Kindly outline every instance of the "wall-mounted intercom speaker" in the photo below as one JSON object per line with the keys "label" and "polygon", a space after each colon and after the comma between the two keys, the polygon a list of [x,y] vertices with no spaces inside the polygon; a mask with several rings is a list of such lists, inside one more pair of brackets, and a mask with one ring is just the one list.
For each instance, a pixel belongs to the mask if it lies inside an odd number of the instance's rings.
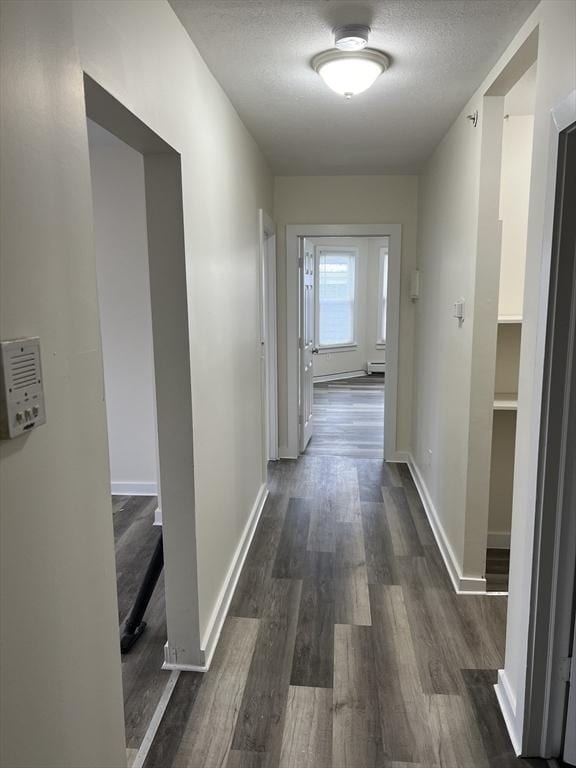
{"label": "wall-mounted intercom speaker", "polygon": [[40,342],[38,337],[30,337],[0,342],[0,439],[13,439],[46,422],[40,352]]}

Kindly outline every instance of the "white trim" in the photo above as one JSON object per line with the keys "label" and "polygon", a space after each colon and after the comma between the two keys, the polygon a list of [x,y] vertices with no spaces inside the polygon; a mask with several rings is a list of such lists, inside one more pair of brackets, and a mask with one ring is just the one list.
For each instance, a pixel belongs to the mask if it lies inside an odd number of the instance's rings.
{"label": "white trim", "polygon": [[286,279],[287,321],[287,445],[280,455],[287,458],[296,458],[299,454],[298,428],[299,424],[298,402],[299,382],[298,355],[298,271],[299,239],[305,237],[372,237],[376,238],[389,237],[387,324],[387,372],[384,415],[385,424],[384,435],[384,454],[387,461],[396,455],[396,433],[400,297],[402,225],[397,224],[347,225],[326,225],[294,224],[286,226]]}
{"label": "white trim", "polygon": [[515,720],[516,702],[504,669],[498,669],[498,681],[494,686],[497,700],[506,725],[509,736],[516,756],[519,756],[521,752],[521,740],[515,728]]}
{"label": "white trim", "polygon": [[131,768],[142,768],[145,762],[154,739],[180,675],[180,671],[172,671],[167,681],[166,685],[154,712],[151,719],[141,744],[139,748]]}
{"label": "white trim", "polygon": [[[355,246],[342,246],[314,244],[314,267],[315,271],[314,288],[314,332],[315,344],[320,355],[340,351],[347,351],[358,347],[357,335],[358,321],[358,282],[359,248]],[[319,268],[319,262],[322,252],[334,253],[341,252],[352,257],[353,265],[353,318],[352,337],[351,341],[332,344],[320,344],[320,308],[319,291],[320,287]]]}
{"label": "white trim", "polygon": [[[558,258],[555,250],[560,134],[576,121],[576,89],[557,106],[550,110],[551,120],[547,128],[549,132],[543,236],[541,250],[539,310],[537,320],[535,388],[531,400],[532,427],[535,438],[531,461],[536,470],[531,475],[531,485],[528,503],[534,510],[534,526],[533,551],[529,557],[530,574],[523,572],[526,583],[533,586],[524,593],[530,598],[525,646],[513,650],[525,659],[526,676],[518,686],[519,702],[513,724],[508,726],[511,737],[513,728],[522,733],[521,747],[525,754],[559,754],[562,748],[568,687],[557,685],[557,672],[560,659],[570,653],[570,636],[573,629],[570,611],[574,598],[574,580],[569,576],[575,565],[574,542],[574,517],[567,509],[565,474],[567,467],[570,426],[555,424],[551,415],[553,398],[563,389],[562,396],[566,397],[569,387],[565,379],[563,387],[548,373],[556,355],[548,349],[548,331],[551,323],[558,324],[557,311],[560,301],[557,292],[554,306],[550,306],[551,278],[559,279],[552,271],[553,259]],[[554,463],[559,472],[556,476],[550,470],[549,449],[552,441],[561,441],[561,447]],[[515,544],[521,537],[517,528],[513,532]],[[554,331],[555,340],[561,337],[561,330]],[[573,346],[573,337],[566,345],[569,351]]]}
{"label": "white trim", "polygon": [[510,549],[511,533],[506,531],[488,531],[487,538],[487,547],[497,549]]}
{"label": "white trim", "polygon": [[180,663],[167,661],[171,653],[171,652],[167,642],[164,647],[164,656],[165,660],[162,665],[162,670],[182,672],[199,672],[203,673],[207,672],[209,668],[207,664],[197,664],[199,665]]}
{"label": "white trim", "polygon": [[157,482],[111,482],[111,491],[112,495],[127,496],[158,496],[158,486]]}
{"label": "white trim", "polygon": [[251,512],[233,557],[202,639],[201,647],[204,663],[199,665],[179,664],[166,643],[165,649],[165,661],[162,668],[173,670],[207,672],[210,666],[232,598],[254,534],[269,492],[265,484],[262,484],[258,493]]}
{"label": "white trim", "polygon": [[363,377],[367,376],[367,372],[364,370],[359,370],[355,371],[330,374],[314,377],[314,383],[319,383],[332,381],[343,380],[350,378]]}
{"label": "white trim", "polygon": [[412,455],[409,455],[408,466],[420,497],[437,544],[442,556],[455,591],[458,594],[486,594],[486,579],[482,577],[469,577],[462,574],[460,566],[451,546],[420,471]]}
{"label": "white trim", "polygon": [[157,506],[155,510],[154,517],[154,521],[153,525],[156,526],[162,526],[162,514],[161,507]]}

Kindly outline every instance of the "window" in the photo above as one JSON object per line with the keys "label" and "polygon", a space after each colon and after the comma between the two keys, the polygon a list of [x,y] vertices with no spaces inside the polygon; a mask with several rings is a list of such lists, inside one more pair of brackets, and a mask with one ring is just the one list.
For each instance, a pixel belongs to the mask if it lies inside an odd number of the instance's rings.
{"label": "window", "polygon": [[316,256],[317,272],[317,328],[316,337],[318,347],[350,346],[356,343],[355,314],[356,268],[357,249],[329,247],[318,247]]}
{"label": "window", "polygon": [[378,291],[379,291],[378,306],[378,317],[377,344],[384,345],[386,341],[386,321],[387,299],[388,265],[388,245],[380,248],[380,265]]}

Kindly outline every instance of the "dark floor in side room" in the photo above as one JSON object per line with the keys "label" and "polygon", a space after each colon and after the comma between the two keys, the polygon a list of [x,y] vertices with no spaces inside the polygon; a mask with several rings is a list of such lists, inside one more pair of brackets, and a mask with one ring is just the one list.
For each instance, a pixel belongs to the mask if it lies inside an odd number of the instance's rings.
{"label": "dark floor in side room", "polygon": [[[122,670],[127,754],[129,766],[140,746],[170,674],[161,669],[164,658],[164,645],[166,641],[166,625],[163,575],[161,575],[145,615],[146,630],[128,654],[122,656]],[[113,496],[113,517],[115,541],[119,616],[119,625],[122,625],[132,605],[160,532],[159,528],[153,526],[154,514],[157,504],[157,497],[127,496]]]}
{"label": "dark floor in side room", "polygon": [[502,549],[488,548],[486,559],[486,590],[492,592],[508,592],[509,565],[510,557],[510,550],[506,549]]}

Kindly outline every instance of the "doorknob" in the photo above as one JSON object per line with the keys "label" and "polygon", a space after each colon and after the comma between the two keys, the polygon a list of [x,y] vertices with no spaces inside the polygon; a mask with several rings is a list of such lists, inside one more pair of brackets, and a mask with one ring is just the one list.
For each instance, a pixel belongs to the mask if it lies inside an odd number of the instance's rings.
{"label": "doorknob", "polygon": [[319,348],[317,347],[313,347],[312,352],[312,354],[318,354],[319,352]]}

